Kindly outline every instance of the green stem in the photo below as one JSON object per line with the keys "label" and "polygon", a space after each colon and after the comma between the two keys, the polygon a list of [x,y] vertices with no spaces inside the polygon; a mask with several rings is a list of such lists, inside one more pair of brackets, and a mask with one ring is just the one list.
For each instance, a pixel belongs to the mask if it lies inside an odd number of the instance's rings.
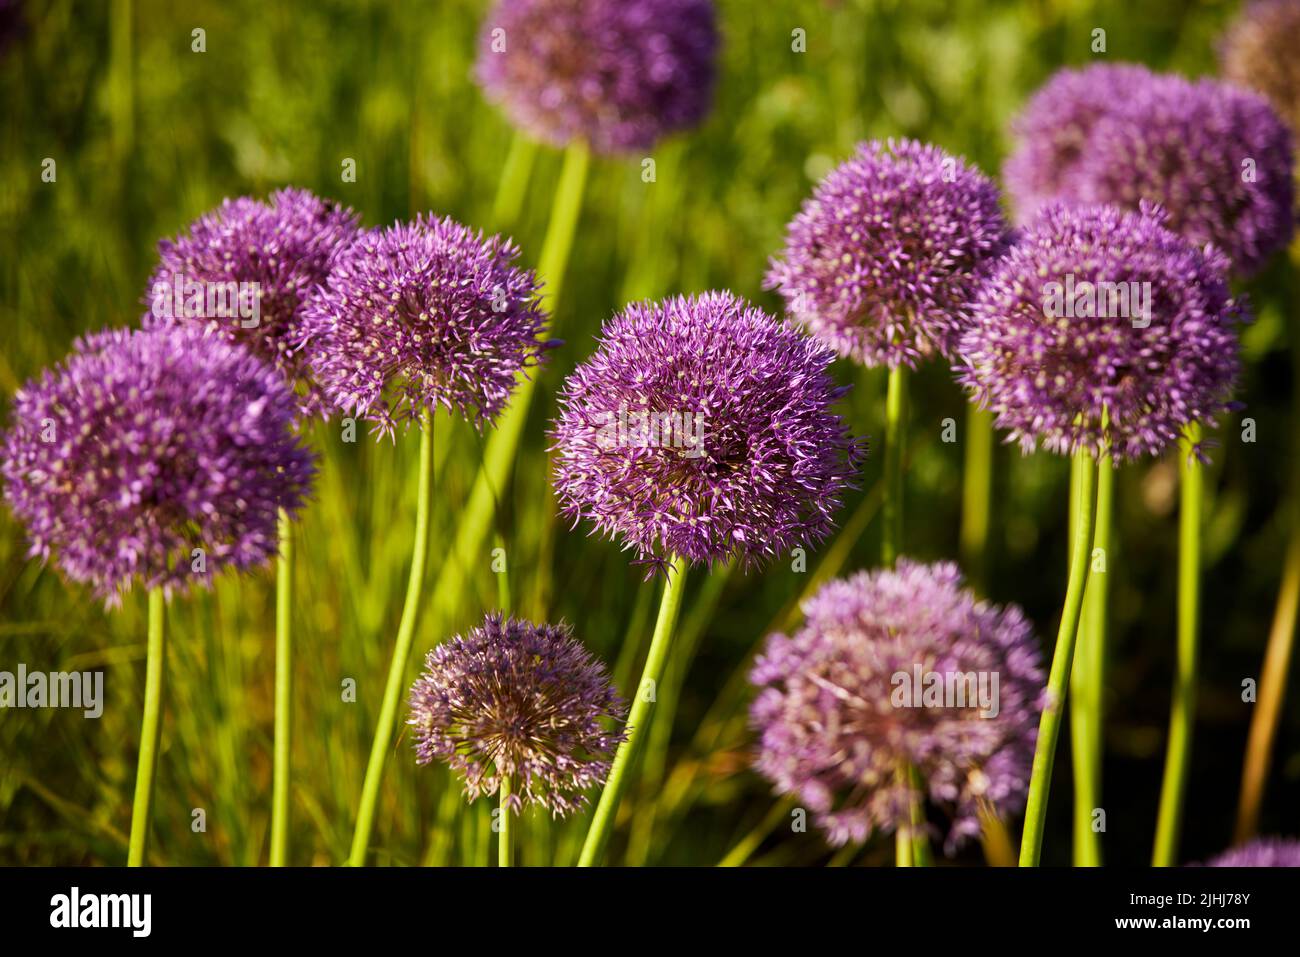
{"label": "green stem", "polygon": [[537,143],[520,131],[515,131],[501,173],[494,201],[492,219],[494,228],[503,231],[512,229],[520,214],[537,151]]}
{"label": "green stem", "polygon": [[417,515],[410,573],[404,605],[363,785],[351,850],[347,863],[351,866],[364,865],[385,765],[396,723],[399,705],[406,685],[406,670],[419,614],[428,549],[433,477],[433,414],[427,410],[422,416],[417,487]]}
{"label": "green stem", "polygon": [[[1234,839],[1234,843],[1243,843],[1255,836],[1275,738],[1293,652],[1298,610],[1300,610],[1300,531],[1293,527],[1285,559],[1282,579],[1258,685],[1258,701],[1252,713],[1242,777]],[[1295,509],[1298,503],[1292,502],[1290,508]]]}
{"label": "green stem", "polygon": [[156,767],[160,741],[162,693],[165,652],[165,603],[162,588],[152,588],[148,595],[148,627],[145,692],[141,736],[128,849],[128,867],[138,867],[144,864],[146,856]]}
{"label": "green stem", "polygon": [[687,562],[676,556],[671,562],[665,579],[659,611],[650,647],[628,720],[627,737],[619,747],[593,817],[579,860],[579,866],[593,866],[600,863],[612,832],[618,807],[628,782],[628,772],[644,739],[668,657],[685,583]]}
{"label": "green stem", "polygon": [[1071,747],[1075,794],[1074,811],[1074,862],[1076,866],[1101,866],[1101,834],[1093,828],[1093,814],[1101,805],[1103,737],[1103,704],[1105,673],[1108,585],[1112,524],[1114,472],[1109,455],[1099,458],[1096,491],[1096,512],[1092,554],[1107,564],[1102,567],[1092,558],[1092,571],[1088,578],[1070,687]]}
{"label": "green stem", "polygon": [[1202,522],[1204,469],[1196,453],[1202,433],[1200,423],[1191,423],[1184,430],[1186,458],[1180,488],[1180,517],[1178,567],[1177,661],[1176,679],[1172,697],[1170,727],[1152,860],[1153,866],[1172,866],[1176,860],[1184,808],[1194,720],[1198,663],[1198,632],[1201,526]]}
{"label": "green stem", "polygon": [[1091,455],[1086,449],[1080,449],[1073,457],[1072,467],[1078,472],[1074,509],[1077,518],[1074,524],[1067,588],[1047,685],[1047,699],[1041,715],[1032,768],[1019,861],[1020,866],[1038,866],[1040,858],[1056,746],[1069,684],[1078,626],[1085,590],[1094,522],[1096,472]]}
{"label": "green stem", "polygon": [[717,866],[723,868],[740,867],[747,861],[763,842],[784,820],[788,819],[797,803],[795,798],[787,796],[774,804],[762,821],[742,838],[724,857]]}
{"label": "green stem", "polygon": [[906,765],[900,773],[900,778],[906,782],[909,793],[909,821],[906,825],[897,829],[895,837],[896,851],[896,867],[924,867],[933,865],[928,840],[925,831],[924,800],[919,773],[911,765]]}
{"label": "green stem", "polygon": [[[464,593],[466,569],[480,566],[482,546],[492,523],[497,490],[506,493],[508,476],[517,456],[516,452],[538,379],[535,370],[533,375],[520,381],[510,403],[487,443],[482,463],[459,521],[450,553],[441,565],[434,589],[441,625],[454,624],[455,612]],[[552,208],[550,221],[539,259],[539,275],[545,284],[544,303],[554,314],[571,250],[584,192],[589,156],[587,145],[576,142],[568,147]],[[553,320],[548,333],[554,333],[555,324]]]}
{"label": "green stem", "polygon": [[291,735],[292,685],[292,588],[293,549],[291,516],[283,508],[279,515],[279,547],[277,563],[273,768],[273,780],[270,855],[270,866],[284,866],[288,863]]}
{"label": "green stem", "polygon": [[882,511],[882,561],[885,567],[893,567],[902,547],[904,438],[907,412],[907,367],[900,366],[890,369],[887,388],[884,463],[884,495]]}
{"label": "green stem", "polygon": [[512,782],[509,775],[503,775],[499,789],[499,839],[498,848],[499,856],[498,861],[500,867],[511,867],[514,863],[514,850],[513,833],[514,829],[513,814],[509,806],[509,801],[512,791]]}
{"label": "green stem", "polygon": [[988,569],[988,537],[990,522],[994,436],[992,413],[971,404],[967,410],[962,509],[959,543],[963,569],[978,592],[985,588]]}

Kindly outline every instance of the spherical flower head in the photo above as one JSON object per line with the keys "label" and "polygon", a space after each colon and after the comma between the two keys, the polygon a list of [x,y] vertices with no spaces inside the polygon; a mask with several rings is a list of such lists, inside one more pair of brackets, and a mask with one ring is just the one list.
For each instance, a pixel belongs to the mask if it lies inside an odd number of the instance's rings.
{"label": "spherical flower head", "polygon": [[[1198,244],[1213,243],[1228,255],[1236,274],[1251,275],[1288,242],[1293,230],[1293,148],[1290,130],[1263,97],[1215,80],[1190,81],[1171,74],[1152,74],[1137,67],[1120,67],[1096,85],[1106,96],[1097,102],[1102,111],[1087,127],[1087,134],[1074,160],[1059,171],[1052,199],[1091,204],[1111,204],[1136,211],[1144,201],[1160,204],[1168,211],[1170,228]],[[1021,136],[1035,133],[1054,143],[1053,135],[1041,129],[1054,115],[1064,122],[1072,115],[1066,107],[1054,112],[1057,94],[1094,75],[1087,69],[1068,83],[1052,84],[1031,104],[1032,122],[1023,122]],[[1009,163],[1007,177],[1013,192],[1042,195],[1051,176],[1020,186],[1018,172],[1034,165],[1027,158],[1044,148],[1028,141]],[[1073,139],[1078,129],[1069,126],[1055,136]]]}
{"label": "spherical flower head", "polygon": [[1274,837],[1259,838],[1223,853],[1207,862],[1206,866],[1213,867],[1300,867],[1300,841],[1283,839]]}
{"label": "spherical flower head", "polygon": [[861,143],[855,156],[832,171],[817,187],[788,228],[782,256],[773,260],[765,284],[785,297],[788,314],[840,354],[865,365],[914,366],[919,359],[938,353],[948,357],[982,271],[1006,248],[1006,230],[995,185],[974,168],[934,146],[905,140]]}
{"label": "spherical flower head", "polygon": [[698,125],[709,110],[715,78],[718,35],[713,0],[500,0],[484,23],[476,74],[489,99],[500,105],[518,126],[542,140],[559,145],[584,139],[599,153],[618,153],[648,149],[666,134]]}
{"label": "spherical flower head", "polygon": [[321,397],[307,373],[305,360],[296,350],[304,303],[310,292],[326,280],[333,257],[355,237],[359,222],[353,211],[301,189],[287,189],[274,193],[266,203],[247,197],[224,201],[218,208],[200,217],[180,237],[159,242],[159,261],[148,287],[144,325],[187,323],[210,324],[230,340],[246,344],[256,355],[275,366],[299,392],[302,412],[309,415],[320,409]]}
{"label": "spherical flower head", "polygon": [[518,373],[535,364],[548,344],[543,341],[545,318],[537,297],[539,285],[533,271],[514,267],[520,251],[510,240],[477,232],[452,220],[420,216],[415,221],[363,232],[337,261],[325,283],[305,307],[302,341],[313,375],[334,409],[373,421],[381,433],[391,435],[399,423],[407,424],[441,405],[481,424],[493,420],[506,405]]}
{"label": "spherical flower head", "polygon": [[1245,6],[1224,37],[1220,51],[1222,75],[1228,81],[1264,94],[1293,131],[1300,130],[1300,63],[1296,57],[1295,38],[1300,35],[1300,0],[1255,0]]}
{"label": "spherical flower head", "polygon": [[1031,221],[1043,205],[1060,199],[1075,199],[1079,164],[1087,154],[1094,126],[1105,116],[1116,110],[1136,91],[1159,81],[1158,76],[1145,67],[1129,64],[1096,64],[1082,69],[1059,69],[1029,100],[1024,109],[1010,124],[1015,147],[1004,164],[1003,179],[1018,225]]}
{"label": "spherical flower head", "polygon": [[[771,635],[750,676],[759,691],[751,709],[751,722],[760,736],[755,768],[774,783],[778,792],[793,795],[811,810],[832,845],[864,841],[876,830],[888,832],[908,823],[912,798],[928,799],[948,822],[946,846],[950,852],[978,831],[981,807],[1003,814],[1019,810],[1027,792],[1044,682],[1039,651],[1030,625],[1016,606],[999,607],[974,599],[953,563],[922,564],[902,559],[895,570],[877,570],[830,582],[803,605],[807,623],[793,635]],[[919,780],[919,795],[909,783],[909,772]]]}
{"label": "spherical flower head", "polygon": [[293,434],[294,398],[281,375],[241,345],[229,342],[206,327],[184,326],[142,331],[110,330],[78,340],[66,361],[26,384],[16,395],[1,468],[10,508],[27,527],[33,556],[51,557],[71,580],[88,583],[112,605],[136,578],[146,587],[184,588],[195,582],[205,584],[222,568],[246,569],[263,564],[276,553],[278,510],[297,511],[307,495],[315,468],[314,458]]}
{"label": "spherical flower head", "polygon": [[516,813],[532,803],[549,809],[555,817],[566,815],[586,803],[585,791],[604,782],[615,749],[625,736],[621,730],[607,730],[625,721],[627,711],[603,668],[573,637],[567,626],[540,625],[491,613],[482,625],[433,649],[426,657],[425,669],[411,689],[409,725],[413,728],[418,764],[442,761],[463,778],[468,799],[496,793],[507,776],[512,784],[509,805]]}
{"label": "spherical flower head", "polygon": [[596,352],[567,379],[560,398],[561,413],[553,426],[554,484],[561,510],[575,525],[585,518],[654,568],[677,556],[700,563],[739,558],[749,565],[825,539],[863,451],[831,408],[845,390],[835,386],[829,374],[831,351],[728,291],[630,305],[604,325]]}
{"label": "spherical flower head", "polygon": [[1071,454],[1082,446],[1098,454],[1106,445],[1116,463],[1159,453],[1192,421],[1208,421],[1227,409],[1238,368],[1237,323],[1243,314],[1229,294],[1226,259],[1212,248],[1200,249],[1170,230],[1162,210],[1145,205],[1135,214],[1112,207],[1054,204],[1043,209],[985,282],[973,309],[971,324],[961,338],[958,376],[977,402],[996,413],[996,423],[1028,452],[1038,443],[1056,453]]}

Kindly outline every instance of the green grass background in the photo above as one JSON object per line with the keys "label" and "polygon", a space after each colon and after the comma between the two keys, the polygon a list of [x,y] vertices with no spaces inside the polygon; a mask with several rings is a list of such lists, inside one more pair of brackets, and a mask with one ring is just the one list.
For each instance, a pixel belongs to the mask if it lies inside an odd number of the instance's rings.
{"label": "green grass background", "polygon": [[[31,0],[26,34],[0,60],[0,407],[26,379],[62,357],[77,334],[136,322],[156,243],[229,196],[300,185],[353,206],[370,226],[430,210],[492,229],[492,202],[513,131],[470,78],[483,2]],[[550,355],[498,522],[518,611],[570,622],[629,691],[644,655],[656,597],[617,547],[555,523],[544,434],[561,378],[588,354],[600,323],[628,300],[727,286],[777,311],[760,280],[787,222],[815,181],[865,137],[927,138],[997,174],[1007,149],[1006,124],[1028,94],[1060,65],[1127,59],[1194,74],[1214,71],[1214,41],[1236,4],[1149,0],[1141,3],[721,0],[723,54],[715,108],[703,128],[655,147],[656,182],[642,182],[640,157],[595,159],[555,328],[566,345]],[[315,499],[301,527],[298,566],[292,861],[337,865],[345,857],[403,591],[413,530],[415,437],[344,444],[335,425],[312,434],[325,459]],[[96,722],[70,710],[0,711],[0,864],[120,864],[125,856],[143,684],[145,595],[135,591],[115,614],[26,555],[22,528],[0,510],[0,670],[105,669],[106,711]],[[696,572],[689,583],[678,650],[644,760],[610,851],[613,863],[712,865],[773,811],[769,787],[748,768],[746,662],[828,558],[845,571],[871,565],[879,547],[871,510],[881,462],[874,454],[842,514],[848,531],[809,554],[808,571]],[[1279,263],[1249,287],[1259,319],[1245,334],[1248,369],[1241,392],[1260,439],[1243,445],[1237,417],[1222,424],[1209,482],[1203,679],[1183,857],[1198,860],[1228,845],[1250,705],[1240,702],[1240,680],[1257,676],[1280,571],[1291,371],[1285,355],[1286,267]],[[165,716],[150,858],[171,864],[257,864],[266,861],[269,826],[274,597],[269,571],[171,602]],[[1108,861],[1142,864],[1149,853],[1162,762],[1173,654],[1176,464],[1174,455],[1119,477],[1105,794]],[[986,595],[1023,604],[1045,640],[1053,634],[1065,577],[1066,463],[998,449]],[[371,847],[377,863],[489,863],[488,802],[466,807],[442,770],[416,767],[406,738],[391,756]],[[945,417],[965,426],[965,403],[946,368],[934,364],[913,378],[913,462],[907,485],[906,551],[926,560],[957,556],[963,445],[939,440]],[[484,440],[465,424],[439,416],[434,574],[480,461]],[[1300,786],[1300,720],[1293,704],[1284,713],[1263,829],[1294,834]],[[781,823],[751,858],[762,864],[889,863],[888,838],[841,855]],[[530,813],[521,828],[520,863],[572,862],[586,820],[555,823]],[[514,236],[535,265],[561,156],[541,150]],[[423,617],[415,652],[468,625],[497,601],[487,542],[456,622]],[[857,433],[880,437],[884,378],[840,362],[835,374],[856,387],[843,408]],[[1044,862],[1069,861],[1069,739],[1062,735]],[[1107,53],[1091,53],[1091,30],[1107,30]],[[57,161],[57,183],[40,181],[43,158]],[[193,29],[206,30],[206,53],[191,52]],[[356,160],[356,183],[341,182],[343,159]],[[791,51],[794,29],[806,30],[807,52]],[[341,684],[355,679],[356,703],[342,701]],[[984,862],[977,844],[955,860]]]}

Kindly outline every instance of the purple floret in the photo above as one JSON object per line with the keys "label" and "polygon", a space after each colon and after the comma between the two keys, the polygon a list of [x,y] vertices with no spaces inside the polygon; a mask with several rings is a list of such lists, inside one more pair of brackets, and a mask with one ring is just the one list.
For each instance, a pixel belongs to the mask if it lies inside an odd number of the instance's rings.
{"label": "purple floret", "polygon": [[712,0],[501,0],[484,21],[476,74],[489,99],[499,104],[518,126],[540,139],[562,146],[573,140],[586,140],[597,153],[615,153],[648,149],[666,134],[698,125],[710,109],[719,39]]}
{"label": "purple floret", "polygon": [[1206,866],[1215,867],[1300,867],[1300,841],[1273,837],[1259,838],[1223,853],[1207,862]]}
{"label": "purple floret", "polygon": [[609,727],[623,723],[627,712],[601,664],[574,639],[568,626],[539,625],[491,613],[482,625],[429,651],[423,672],[410,691],[410,720],[419,765],[441,760],[463,778],[469,800],[497,793],[506,775],[511,781],[510,807],[517,813],[529,804],[541,805],[558,818],[581,808],[586,802],[585,791],[604,782],[614,752],[626,735]]}
{"label": "purple floret", "polygon": [[1172,74],[1155,74],[1135,66],[1115,66],[1059,73],[1032,101],[1014,127],[1021,143],[1007,164],[1005,178],[1023,221],[1042,203],[1052,201],[1115,205],[1136,211],[1144,200],[1162,205],[1169,214],[1169,227],[1199,245],[1213,243],[1228,255],[1235,273],[1251,275],[1290,240],[1293,230],[1293,142],[1291,132],[1264,97],[1213,79],[1193,81]]}
{"label": "purple floret", "polygon": [[630,305],[604,325],[596,352],[569,377],[560,396],[561,414],[553,426],[554,483],[562,514],[575,524],[588,519],[599,533],[620,541],[642,561],[657,565],[676,555],[701,564],[736,557],[751,565],[825,539],[865,448],[853,440],[832,407],[845,391],[830,379],[831,351],[728,291],[712,293]]}
{"label": "purple floret", "polygon": [[[266,203],[247,197],[224,201],[221,206],[197,219],[182,236],[159,243],[159,260],[146,293],[145,326],[190,322],[212,325],[231,341],[239,341],[276,367],[299,392],[304,415],[321,411],[321,395],[309,377],[304,358],[297,351],[304,304],[309,294],[326,279],[333,259],[356,235],[359,220],[352,210],[303,190],[287,189],[274,193]],[[257,316],[251,316],[247,300],[241,313],[228,296],[222,315],[191,315],[185,308],[187,291],[197,283],[203,289],[231,283],[255,284],[259,298]],[[176,291],[180,289],[181,311],[176,309]]]}
{"label": "purple floret", "polygon": [[972,166],[932,145],[905,140],[861,143],[855,156],[829,173],[788,227],[785,248],[773,261],[765,283],[784,297],[788,314],[840,354],[863,364],[914,367],[919,359],[937,354],[950,356],[955,337],[963,325],[970,300],[987,265],[1005,250],[1007,230],[995,185]]}
{"label": "purple floret", "polygon": [[[806,624],[791,636],[771,635],[749,678],[760,689],[751,709],[751,723],[760,736],[754,767],[775,784],[777,793],[792,795],[811,811],[832,845],[863,842],[876,831],[890,832],[908,823],[912,799],[929,800],[931,828],[945,835],[950,852],[979,831],[981,808],[1003,815],[1017,812],[1026,797],[1044,685],[1040,655],[1031,626],[1017,606],[999,607],[974,599],[953,563],[925,565],[901,558],[896,569],[865,572],[828,583],[804,605]],[[952,686],[952,694],[926,699],[923,690],[931,680]],[[922,793],[916,795],[908,782],[909,772],[917,775]]]}
{"label": "purple floret", "polygon": [[533,272],[514,266],[520,250],[509,240],[498,236],[487,237],[450,219],[420,216],[412,222],[364,232],[337,261],[325,286],[308,300],[303,321],[302,342],[314,377],[333,409],[371,420],[384,435],[441,406],[482,424],[493,421],[507,403],[519,373],[536,364],[548,343],[543,341],[545,316],[538,299],[539,284]]}
{"label": "purple floret", "polygon": [[7,500],[28,531],[32,555],[54,560],[70,579],[88,583],[112,605],[136,578],[147,588],[184,589],[194,583],[206,584],[221,568],[248,569],[263,564],[276,554],[278,510],[298,511],[309,491],[316,461],[293,434],[295,403],[283,376],[243,347],[198,326],[142,331],[111,330],[79,340],[65,362],[26,384],[16,395],[10,428],[4,440],[3,475]]}
{"label": "purple floret", "polygon": [[[994,270],[973,307],[973,321],[960,340],[957,374],[977,402],[996,413],[996,423],[1028,452],[1038,443],[1056,453],[1071,454],[1082,446],[1097,454],[1107,442],[1116,463],[1161,453],[1191,421],[1209,422],[1227,409],[1239,366],[1236,327],[1243,314],[1229,292],[1226,257],[1211,248],[1202,250],[1169,230],[1161,210],[1147,207],[1134,214],[1108,206],[1069,206],[1058,204],[1044,208]],[[1147,316],[1135,310],[1145,295]],[[1128,295],[1128,309],[1111,291]]]}

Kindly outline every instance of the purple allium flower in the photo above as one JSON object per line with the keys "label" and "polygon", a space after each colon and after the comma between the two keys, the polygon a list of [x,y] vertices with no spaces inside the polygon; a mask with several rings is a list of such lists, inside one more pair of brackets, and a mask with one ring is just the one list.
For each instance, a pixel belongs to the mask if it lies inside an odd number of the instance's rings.
{"label": "purple allium flower", "polygon": [[[107,331],[78,340],[69,358],[17,392],[1,470],[11,508],[28,529],[32,555],[48,559],[53,551],[68,578],[89,584],[112,605],[137,577],[145,587],[183,588],[196,581],[205,584],[221,568],[245,569],[262,564],[277,552],[277,510],[298,511],[308,493],[315,467],[314,458],[293,435],[294,398],[280,373],[245,349],[200,326]],[[193,549],[203,549],[201,570]]]}
{"label": "purple allium flower", "polygon": [[715,78],[718,37],[713,0],[500,0],[484,23],[476,74],[489,99],[499,104],[516,124],[540,139],[559,145],[583,138],[600,154],[648,149],[666,134],[698,125],[709,110]]}
{"label": "purple allium flower", "polygon": [[1037,443],[1064,455],[1086,446],[1096,454],[1107,441],[1116,462],[1159,453],[1191,421],[1212,421],[1228,407],[1238,367],[1236,325],[1243,312],[1229,294],[1226,258],[1213,248],[1200,249],[1168,229],[1163,211],[1146,205],[1135,214],[1112,207],[1052,205],[1043,209],[993,271],[975,303],[972,322],[960,340],[959,380],[1027,452]]}
{"label": "purple allium flower", "polygon": [[919,778],[925,797],[950,819],[946,843],[950,852],[978,831],[981,804],[1003,814],[1019,810],[1027,792],[1044,683],[1040,656],[1031,626],[1017,606],[1000,607],[974,600],[954,563],[922,564],[900,558],[896,570],[878,570],[827,583],[803,607],[807,623],[792,636],[771,635],[749,678],[760,689],[751,709],[751,722],[760,735],[755,767],[783,792],[807,805],[833,845],[865,841],[875,830],[889,832],[908,822],[913,793],[906,779],[910,768]]}
{"label": "purple allium flower", "polygon": [[774,258],[765,283],[785,297],[788,314],[844,356],[867,365],[914,366],[919,358],[938,353],[948,357],[983,268],[1006,248],[1006,230],[995,185],[972,166],[934,146],[909,140],[860,143],[855,156],[829,173],[790,224],[781,258]]}
{"label": "purple allium flower", "polygon": [[585,790],[602,783],[624,732],[606,730],[607,720],[621,724],[628,713],[601,664],[573,638],[568,626],[539,625],[490,613],[482,625],[437,646],[427,656],[425,670],[411,688],[409,725],[413,728],[418,764],[443,761],[464,778],[468,799],[497,793],[504,777],[511,778],[510,804],[516,813],[529,804],[539,804],[561,817],[586,804]]}
{"label": "purple allium flower", "polygon": [[1141,65],[1101,63],[1080,69],[1063,69],[1055,73],[1031,98],[1010,126],[1016,147],[1004,164],[1003,181],[1018,221],[1022,224],[1030,221],[1042,206],[1061,198],[1073,198],[1079,164],[1086,155],[1094,126],[1137,90],[1156,81],[1156,75]]}
{"label": "purple allium flower", "polygon": [[[1163,205],[1169,213],[1169,227],[1197,244],[1212,242],[1227,254],[1235,271],[1245,275],[1257,271],[1273,253],[1286,245],[1293,231],[1293,164],[1291,132],[1263,97],[1215,80],[1191,81],[1130,66],[1060,75],[1033,100],[1017,127],[1024,141],[1007,166],[1006,179],[1024,219],[1038,203],[1050,199],[1089,204],[1111,204],[1135,211],[1143,200]],[[1059,143],[1074,143],[1086,131],[1075,152],[1055,150]],[[1081,97],[1080,89],[1095,81],[1095,89]],[[1064,125],[1058,132],[1049,132],[1053,120]]]}
{"label": "purple allium flower", "polygon": [[494,419],[505,406],[519,372],[536,363],[548,344],[542,340],[545,315],[537,299],[539,284],[533,272],[513,266],[520,252],[510,240],[481,234],[448,218],[419,217],[413,222],[364,232],[336,262],[324,287],[309,299],[304,314],[302,339],[314,377],[334,408],[373,420],[380,432],[391,435],[399,422],[408,423],[440,405],[483,423]]}
{"label": "purple allium flower", "polygon": [[1221,47],[1221,62],[1224,78],[1243,87],[1255,90],[1265,95],[1274,107],[1288,122],[1293,132],[1300,130],[1300,59],[1296,55],[1295,42],[1300,35],[1300,0],[1255,0],[1245,6],[1224,37]]}
{"label": "purple allium flower", "polygon": [[629,305],[604,326],[597,351],[569,377],[560,396],[561,414],[553,426],[554,482],[562,513],[575,524],[589,518],[603,535],[620,538],[642,560],[658,567],[675,555],[700,563],[738,557],[751,564],[821,540],[832,530],[832,517],[863,453],[831,406],[847,390],[835,386],[829,374],[831,351],[728,291]]}
{"label": "purple allium flower", "polygon": [[1259,838],[1223,853],[1207,862],[1205,866],[1214,867],[1300,867],[1300,841],[1283,839],[1274,837]]}
{"label": "purple allium flower", "polygon": [[[322,399],[307,374],[306,363],[297,350],[303,306],[310,292],[326,280],[333,257],[355,237],[359,222],[353,211],[301,189],[287,189],[274,193],[266,203],[247,197],[226,201],[194,222],[185,234],[159,243],[159,263],[148,286],[145,324],[199,321],[218,327],[229,340],[243,342],[264,360],[273,363],[300,392],[304,414],[319,412]],[[198,298],[189,299],[194,290],[203,296],[201,309]],[[247,284],[242,291],[229,287],[230,283]],[[221,315],[210,315],[211,304]]]}

